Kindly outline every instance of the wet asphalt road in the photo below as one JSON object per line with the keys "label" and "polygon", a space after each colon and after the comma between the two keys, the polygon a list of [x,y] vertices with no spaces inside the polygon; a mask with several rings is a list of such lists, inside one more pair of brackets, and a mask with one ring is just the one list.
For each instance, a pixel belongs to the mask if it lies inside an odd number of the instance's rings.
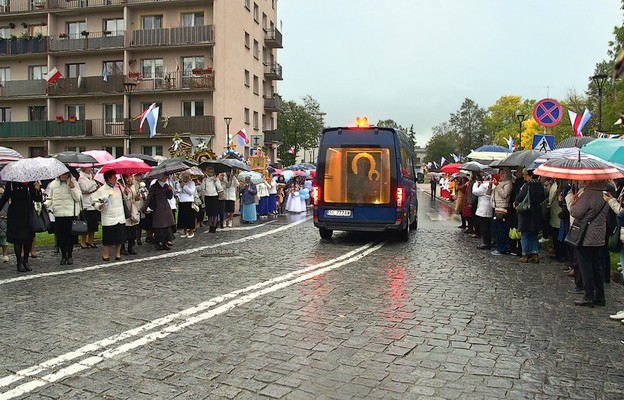
{"label": "wet asphalt road", "polygon": [[262,224],[197,235],[192,239],[176,239],[173,252],[158,252],[145,245],[137,248],[140,255],[109,263],[99,262],[99,250],[76,250],[73,267],[58,266],[58,255],[42,248],[30,274],[16,275],[14,265],[0,265],[0,398],[49,399],[269,399],[346,399],[355,398],[428,399],[624,399],[624,325],[608,319],[608,315],[624,308],[624,286],[607,284],[607,307],[574,308],[570,280],[562,271],[563,264],[545,261],[540,264],[520,264],[514,256],[496,257],[475,248],[479,241],[461,234],[449,206],[422,194],[420,203],[418,231],[413,233],[409,243],[396,242],[383,235],[336,233],[331,242],[321,241],[308,215],[281,217]]}

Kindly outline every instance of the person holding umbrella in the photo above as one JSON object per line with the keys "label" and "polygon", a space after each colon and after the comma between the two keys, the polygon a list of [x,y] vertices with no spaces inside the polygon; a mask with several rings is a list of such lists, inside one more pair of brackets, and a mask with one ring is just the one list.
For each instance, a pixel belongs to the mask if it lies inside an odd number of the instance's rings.
{"label": "person holding umbrella", "polygon": [[72,234],[72,222],[75,217],[79,215],[82,209],[82,192],[78,183],[69,171],[60,176],[50,183],[49,188],[49,195],[45,203],[46,208],[54,214],[55,220],[55,232],[62,259],[59,265],[73,265],[73,246],[77,241],[77,237]]}
{"label": "person holding umbrella", "polygon": [[34,208],[34,202],[42,202],[42,196],[39,183],[35,182],[11,182],[6,183],[5,190],[0,200],[0,210],[10,201],[7,213],[7,242],[13,243],[16,257],[17,272],[26,272],[32,270],[29,265],[28,259],[35,236],[34,232],[31,225],[31,220]]}
{"label": "person holding umbrella", "polygon": [[107,170],[104,174],[105,184],[96,191],[93,197],[95,197],[94,206],[101,211],[102,234],[102,243],[103,247],[102,254],[102,261],[110,261],[110,247],[114,245],[115,251],[115,258],[117,261],[121,259],[121,246],[126,240],[126,228],[125,224],[126,220],[123,203],[125,198],[123,191],[117,181],[117,176],[115,170]]}
{"label": "person holding umbrella", "polygon": [[221,186],[221,182],[216,175],[213,167],[208,167],[206,170],[206,176],[202,184],[202,189],[204,194],[206,214],[210,225],[209,232],[211,233],[215,233],[217,228],[219,209],[219,192],[221,192],[225,189]]}
{"label": "person holding umbrella", "polygon": [[156,250],[170,250],[170,246],[166,243],[173,239],[173,234],[170,227],[175,223],[168,200],[173,198],[173,189],[168,185],[169,177],[169,173],[164,173],[150,186],[147,198],[144,202],[141,212],[146,213],[148,208],[152,209],[152,228],[155,246]]}

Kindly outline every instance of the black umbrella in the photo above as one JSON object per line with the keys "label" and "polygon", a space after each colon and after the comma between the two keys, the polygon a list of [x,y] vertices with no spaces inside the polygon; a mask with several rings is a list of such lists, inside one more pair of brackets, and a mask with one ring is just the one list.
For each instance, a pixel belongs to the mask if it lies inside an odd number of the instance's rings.
{"label": "black umbrella", "polygon": [[[544,153],[531,149],[529,150],[525,150],[519,151],[512,153],[504,159],[498,162],[496,166],[497,168],[504,167],[525,167],[529,165],[536,159],[543,155]],[[495,165],[489,164],[493,167]]]}
{"label": "black umbrella", "polygon": [[133,153],[125,156],[126,157],[131,158],[135,158],[139,159],[143,161],[150,166],[154,166],[158,165],[158,161],[153,157],[152,156],[138,153]]}
{"label": "black umbrella", "polygon": [[181,163],[187,165],[187,167],[199,166],[197,162],[191,160],[178,157],[174,158],[172,158],[166,159],[159,164],[159,166],[162,165],[173,164],[177,164]]}
{"label": "black umbrella", "polygon": [[556,144],[555,149],[575,147],[579,147],[579,148],[595,139],[596,138],[584,136],[582,137],[573,137],[567,138]]}
{"label": "black umbrella", "polygon": [[87,154],[69,151],[53,154],[49,156],[55,158],[65,164],[81,164],[84,166],[93,166],[99,162],[93,157]]}
{"label": "black umbrella", "polygon": [[164,163],[164,162],[159,165],[155,167],[149,172],[144,176],[149,179],[159,178],[166,174],[168,175],[184,171],[190,168],[189,166],[181,162],[176,162]]}
{"label": "black umbrella", "polygon": [[245,163],[239,160],[235,159],[223,159],[219,161],[221,161],[225,164],[235,169],[237,169],[245,171],[249,171],[251,170],[249,166]]}
{"label": "black umbrella", "polygon": [[201,163],[200,163],[198,167],[203,170],[205,170],[209,168],[213,169],[215,173],[219,173],[228,172],[232,170],[232,167],[228,165],[223,162],[225,160],[206,160]]}

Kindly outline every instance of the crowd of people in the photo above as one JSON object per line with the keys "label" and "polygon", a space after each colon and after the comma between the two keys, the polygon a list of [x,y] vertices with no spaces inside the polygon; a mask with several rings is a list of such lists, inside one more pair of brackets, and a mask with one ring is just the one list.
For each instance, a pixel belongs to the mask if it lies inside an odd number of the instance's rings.
{"label": "crowd of people", "polygon": [[[568,291],[582,296],[574,304],[587,307],[602,306],[606,304],[604,284],[611,281],[610,252],[619,252],[620,264],[624,266],[624,232],[621,228],[624,223],[624,179],[595,181],[572,181],[535,176],[533,169],[519,168],[515,172],[509,168],[500,168],[496,174],[473,172],[469,175],[444,176],[438,181],[431,184],[431,197],[437,197],[436,186],[440,181],[445,180],[444,186],[440,187],[441,197],[454,204],[454,211],[460,216],[462,231],[471,238],[481,239],[477,248],[490,251],[492,256],[517,256],[520,263],[540,263],[540,245],[549,239],[552,241],[552,251],[548,258],[563,263],[565,273],[574,279],[575,285]],[[580,241],[574,245],[569,232],[582,224],[585,232]],[[624,310],[611,316],[612,319],[624,320]],[[617,247],[609,246],[609,240],[616,237]]]}
{"label": "crowd of people", "polygon": [[[305,196],[298,196],[301,189],[310,185],[304,176],[296,176],[287,181],[282,174],[272,178],[267,173],[261,181],[252,182],[250,175],[238,179],[235,170],[217,174],[210,166],[203,176],[193,176],[187,171],[177,174],[163,174],[153,179],[145,179],[142,174],[119,175],[114,171],[103,172],[103,184],[96,180],[93,168],[85,167],[59,176],[48,182],[0,182],[0,242],[3,263],[9,262],[9,243],[13,244],[18,272],[32,271],[29,260],[34,256],[35,231],[32,226],[33,210],[42,209],[48,213],[50,221],[48,232],[54,235],[56,253],[60,254],[60,265],[74,265],[74,248],[97,249],[96,234],[101,229],[101,259],[106,262],[137,254],[137,245],[153,244],[156,250],[170,250],[175,238],[193,239],[198,228],[206,226],[209,233],[234,227],[235,215],[240,214],[240,224],[254,224],[257,220],[285,214],[306,212],[307,202]],[[84,232],[78,233],[76,221],[83,221]]]}

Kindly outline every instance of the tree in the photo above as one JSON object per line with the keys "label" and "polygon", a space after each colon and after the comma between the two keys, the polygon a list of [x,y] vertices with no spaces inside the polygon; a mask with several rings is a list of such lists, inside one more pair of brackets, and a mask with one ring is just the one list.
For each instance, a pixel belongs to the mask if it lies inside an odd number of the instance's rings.
{"label": "tree", "polygon": [[452,129],[459,134],[459,154],[466,155],[473,149],[490,142],[492,134],[488,132],[484,123],[484,119],[486,115],[486,111],[478,106],[473,100],[466,98],[462,104],[460,110],[450,116],[449,123]]}
{"label": "tree", "polygon": [[[314,148],[318,147],[324,124],[323,116],[326,115],[320,111],[320,106],[318,102],[310,96],[306,96],[302,98],[304,104],[298,104],[294,101],[286,101],[283,105],[283,111],[278,114],[278,125],[283,133],[283,143],[278,149],[278,156],[284,165],[291,165],[298,162],[300,157],[299,150],[303,148]],[[289,152],[290,148],[294,149],[294,153]]]}
{"label": "tree", "polygon": [[427,143],[426,148],[427,152],[424,158],[424,163],[433,162],[440,164],[442,157],[448,160],[451,158],[450,154],[453,153],[457,154],[457,145],[459,142],[459,135],[454,131],[449,122],[443,122],[443,123],[432,128],[433,134],[431,138]]}

